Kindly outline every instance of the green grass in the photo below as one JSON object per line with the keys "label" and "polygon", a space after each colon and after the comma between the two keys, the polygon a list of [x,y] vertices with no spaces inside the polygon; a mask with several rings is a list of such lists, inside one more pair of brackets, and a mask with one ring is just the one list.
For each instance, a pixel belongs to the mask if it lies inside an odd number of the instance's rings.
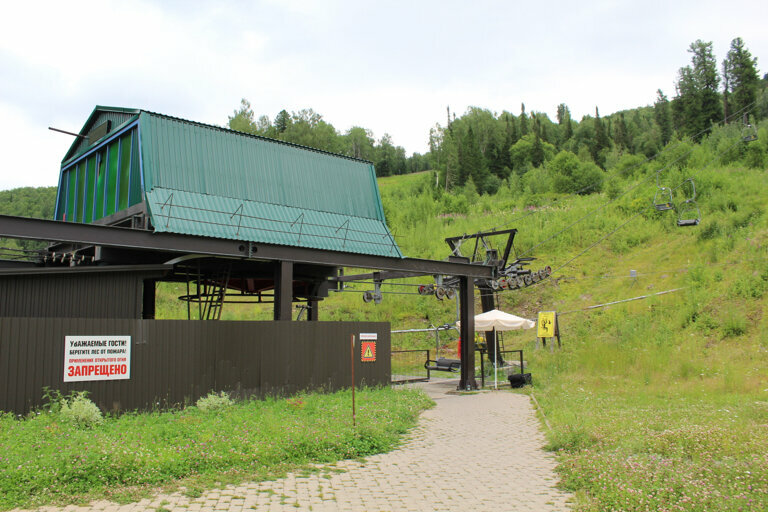
{"label": "green grass", "polygon": [[70,503],[105,497],[121,501],[132,501],[160,486],[184,486],[188,495],[199,495],[204,488],[249,479],[263,479],[314,463],[328,463],[347,458],[358,458],[392,449],[406,430],[414,424],[419,412],[432,404],[424,394],[415,390],[363,389],[356,394],[357,427],[351,425],[351,391],[328,394],[304,394],[288,399],[240,402],[219,412],[204,412],[195,407],[177,411],[125,415],[107,418],[103,424],[88,428],[77,428],[55,413],[41,412],[20,420],[10,415],[0,416],[0,509]]}

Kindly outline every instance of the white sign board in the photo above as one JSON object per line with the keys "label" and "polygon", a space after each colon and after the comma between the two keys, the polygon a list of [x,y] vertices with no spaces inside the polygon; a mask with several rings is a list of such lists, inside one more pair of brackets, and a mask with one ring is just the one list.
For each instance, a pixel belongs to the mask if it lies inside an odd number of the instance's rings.
{"label": "white sign board", "polygon": [[63,382],[115,380],[130,379],[130,366],[131,336],[65,336],[64,373]]}
{"label": "white sign board", "polygon": [[376,333],[360,333],[360,340],[363,341],[377,341],[378,334]]}

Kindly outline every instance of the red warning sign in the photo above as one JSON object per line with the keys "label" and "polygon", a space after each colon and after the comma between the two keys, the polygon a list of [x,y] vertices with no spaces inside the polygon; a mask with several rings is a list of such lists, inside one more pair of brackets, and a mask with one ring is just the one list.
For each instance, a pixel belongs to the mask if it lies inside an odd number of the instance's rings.
{"label": "red warning sign", "polygon": [[376,341],[361,341],[361,362],[376,362]]}

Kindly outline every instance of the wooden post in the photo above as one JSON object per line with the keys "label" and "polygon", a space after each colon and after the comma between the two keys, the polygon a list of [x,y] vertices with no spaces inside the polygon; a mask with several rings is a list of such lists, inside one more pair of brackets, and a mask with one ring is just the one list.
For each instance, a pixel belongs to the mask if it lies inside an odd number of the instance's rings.
{"label": "wooden post", "polygon": [[354,368],[355,364],[354,355],[355,336],[353,333],[351,336],[351,365],[352,387],[352,412],[353,426],[356,426],[356,419],[355,396],[355,377]]}

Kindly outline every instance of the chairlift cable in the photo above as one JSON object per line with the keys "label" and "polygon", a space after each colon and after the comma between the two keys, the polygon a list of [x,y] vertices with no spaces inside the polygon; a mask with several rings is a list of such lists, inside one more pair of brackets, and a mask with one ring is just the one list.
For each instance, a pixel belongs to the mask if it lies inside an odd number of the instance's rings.
{"label": "chairlift cable", "polygon": [[687,287],[678,288],[667,290],[650,294],[604,303],[590,306],[583,308],[562,312],[558,312],[558,317],[569,314],[578,312],[582,312],[614,305],[648,298],[676,292],[686,289]]}

